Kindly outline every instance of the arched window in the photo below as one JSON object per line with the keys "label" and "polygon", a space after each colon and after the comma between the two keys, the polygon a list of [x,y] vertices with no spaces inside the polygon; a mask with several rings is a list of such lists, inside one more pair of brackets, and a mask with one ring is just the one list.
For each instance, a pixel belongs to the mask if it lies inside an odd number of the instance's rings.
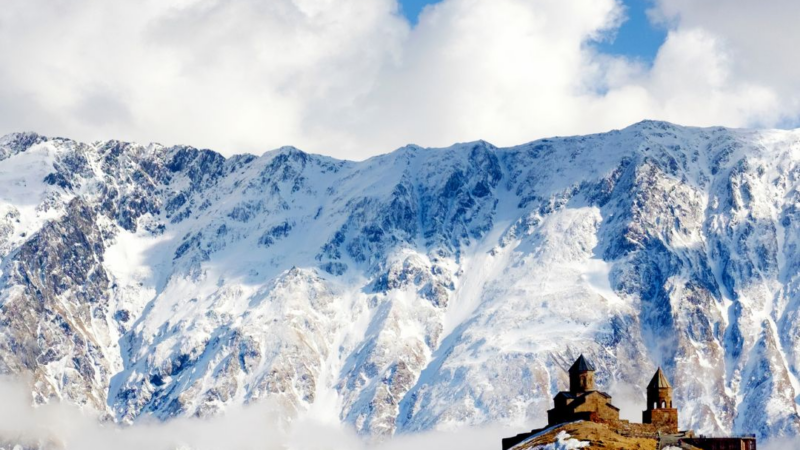
{"label": "arched window", "polygon": [[662,401],[662,405],[661,406],[662,408],[666,408],[666,401]]}
{"label": "arched window", "polygon": [[652,408],[653,409],[657,409],[657,404],[658,403],[654,402]]}

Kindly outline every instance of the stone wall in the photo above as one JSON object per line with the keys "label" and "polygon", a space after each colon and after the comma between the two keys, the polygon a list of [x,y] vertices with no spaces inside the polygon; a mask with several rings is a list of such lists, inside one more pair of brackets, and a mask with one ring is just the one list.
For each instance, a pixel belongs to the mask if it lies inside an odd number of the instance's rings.
{"label": "stone wall", "polygon": [[609,405],[610,399],[599,393],[589,393],[583,399],[583,404],[579,405],[575,408],[575,413],[586,412],[592,413],[592,421],[619,421],[619,410]]}
{"label": "stone wall", "polygon": [[678,414],[677,409],[656,409],[643,412],[643,423],[651,424],[664,433],[678,433]]}

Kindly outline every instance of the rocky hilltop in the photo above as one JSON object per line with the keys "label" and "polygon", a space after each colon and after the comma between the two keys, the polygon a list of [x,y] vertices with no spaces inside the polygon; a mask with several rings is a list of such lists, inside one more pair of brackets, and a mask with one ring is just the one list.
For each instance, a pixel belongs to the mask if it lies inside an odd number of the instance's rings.
{"label": "rocky hilltop", "polygon": [[596,449],[619,450],[659,450],[659,442],[655,439],[625,436],[601,424],[585,421],[561,425],[544,431],[540,434],[514,447],[513,450],[563,450],[582,449],[589,450]]}
{"label": "rocky hilltop", "polygon": [[660,122],[643,122],[623,130],[591,136],[546,139],[507,149],[476,141],[443,149],[405,148],[361,162],[340,161],[291,148],[227,158],[213,151],[109,141],[90,144],[26,133],[0,138],[0,373],[33,373],[36,402],[63,398],[127,423],[148,414],[164,419],[181,415],[209,416],[231,405],[271,398],[293,415],[309,411],[335,417],[366,435],[387,435],[494,422],[521,424],[542,423],[552,395],[567,383],[564,369],[582,352],[591,357],[601,374],[596,382],[620,397],[619,391],[643,392],[643,375],[662,365],[676,387],[675,402],[681,405],[681,427],[704,433],[754,433],[772,437],[800,434],[797,405],[800,341],[798,274],[800,270],[800,132],[686,128]]}

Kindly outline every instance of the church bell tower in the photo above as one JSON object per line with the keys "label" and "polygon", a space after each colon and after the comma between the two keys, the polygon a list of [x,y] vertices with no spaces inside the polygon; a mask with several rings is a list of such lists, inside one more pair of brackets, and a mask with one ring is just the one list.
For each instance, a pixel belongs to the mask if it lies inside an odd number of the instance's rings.
{"label": "church bell tower", "polygon": [[577,361],[569,368],[570,388],[570,393],[575,394],[583,393],[595,390],[594,374],[595,370],[594,366],[581,354]]}
{"label": "church bell tower", "polygon": [[677,409],[673,408],[672,397],[672,388],[660,366],[647,387],[647,408],[643,413],[643,423],[655,425],[661,432],[668,433],[678,433],[678,416]]}

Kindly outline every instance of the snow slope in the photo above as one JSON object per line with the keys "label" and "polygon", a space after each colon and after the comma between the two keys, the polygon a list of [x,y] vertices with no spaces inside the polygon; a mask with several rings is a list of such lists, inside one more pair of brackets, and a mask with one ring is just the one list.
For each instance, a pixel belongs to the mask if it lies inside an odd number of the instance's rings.
{"label": "snow slope", "polygon": [[108,141],[89,144],[25,133],[0,138],[0,373],[33,373],[37,402],[61,398],[99,410],[118,421],[214,414],[229,406],[271,398],[292,414],[308,414],[351,425],[365,435],[379,436],[498,422],[530,427],[541,424],[553,394],[567,385],[564,370],[580,352],[589,355],[599,370],[598,383],[608,390],[642,393],[657,365],[663,365],[675,387],[681,425],[705,432],[752,432],[771,437],[799,435],[797,402],[800,361],[799,271],[800,211],[800,132],[684,128],[661,122],[644,122],[601,135],[547,139],[504,150],[480,141],[437,150],[411,146],[361,162],[340,161],[287,147],[257,156],[224,157],[212,151]]}

